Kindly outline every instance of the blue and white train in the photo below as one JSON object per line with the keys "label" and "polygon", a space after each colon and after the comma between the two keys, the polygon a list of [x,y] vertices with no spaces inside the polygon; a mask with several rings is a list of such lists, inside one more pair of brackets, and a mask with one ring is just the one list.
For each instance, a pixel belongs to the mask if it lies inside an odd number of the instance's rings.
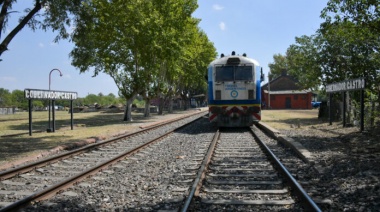
{"label": "blue and white train", "polygon": [[261,83],[265,77],[262,72],[262,68],[256,60],[249,58],[244,54],[242,56],[236,55],[234,51],[231,56],[225,56],[222,54],[220,58],[215,60],[209,64],[208,69],[207,82],[208,80],[208,93],[209,121],[220,127],[240,127],[251,126],[255,122],[259,122],[261,119]]}

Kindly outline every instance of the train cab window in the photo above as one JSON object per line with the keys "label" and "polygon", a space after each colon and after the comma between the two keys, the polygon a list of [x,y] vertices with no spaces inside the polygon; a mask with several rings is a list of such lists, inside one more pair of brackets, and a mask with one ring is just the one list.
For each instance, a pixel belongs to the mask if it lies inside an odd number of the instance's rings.
{"label": "train cab window", "polygon": [[219,82],[228,81],[234,81],[234,67],[232,66],[218,66],[220,67],[216,67],[216,72],[215,81]]}
{"label": "train cab window", "polygon": [[238,81],[253,81],[252,66],[236,66],[235,73],[235,80]]}

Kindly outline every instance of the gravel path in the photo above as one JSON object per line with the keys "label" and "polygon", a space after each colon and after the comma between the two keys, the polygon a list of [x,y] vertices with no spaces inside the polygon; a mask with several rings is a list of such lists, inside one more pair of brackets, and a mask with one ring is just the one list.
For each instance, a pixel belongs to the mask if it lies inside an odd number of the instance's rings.
{"label": "gravel path", "polygon": [[302,144],[306,149],[310,151],[315,163],[315,167],[320,174],[314,178],[313,184],[318,187],[318,191],[321,195],[321,199],[329,199],[333,202],[330,207],[330,211],[380,211],[380,136],[379,131],[367,132],[361,133],[357,127],[342,128],[341,123],[333,123],[333,125],[323,124],[307,127],[294,128],[293,130],[280,130],[281,133],[294,139]]}

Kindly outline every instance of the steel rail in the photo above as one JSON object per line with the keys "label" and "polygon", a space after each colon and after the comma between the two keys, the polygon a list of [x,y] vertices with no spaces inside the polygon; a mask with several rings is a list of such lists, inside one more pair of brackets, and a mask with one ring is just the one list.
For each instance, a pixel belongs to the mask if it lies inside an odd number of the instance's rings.
{"label": "steel rail", "polygon": [[208,149],[208,151],[204,158],[204,159],[195,179],[188,196],[186,199],[184,206],[181,208],[181,212],[185,212],[187,211],[194,196],[198,195],[201,187],[202,187],[202,180],[204,179],[207,169],[208,165],[211,160],[211,157],[214,151],[216,144],[220,137],[220,133],[219,129],[218,129],[214,136],[212,141]]}
{"label": "steel rail", "polygon": [[275,167],[277,167],[279,171],[287,180],[286,181],[288,184],[300,199],[300,203],[302,204],[305,209],[305,211],[312,211],[321,212],[321,210],[308,194],[305,191],[302,187],[286,168],[279,160],[264,142],[256,135],[254,131],[250,128],[251,133],[262,147],[264,148],[264,150],[274,163]]}
{"label": "steel rail", "polygon": [[174,129],[158,137],[153,139],[148,142],[133,149],[125,152],[107,161],[93,167],[83,172],[61,182],[33,194],[14,203],[0,209],[0,212],[7,211],[13,211],[18,210],[28,205],[33,202],[40,201],[49,198],[86,178],[118,162],[124,158],[129,156],[138,152],[142,149],[148,146],[157,142],[175,131],[181,129],[198,120],[203,117],[200,117],[192,121]]}
{"label": "steel rail", "polygon": [[194,113],[189,115],[185,115],[178,118],[172,119],[149,127],[132,133],[130,133],[113,138],[98,143],[94,143],[74,150],[67,152],[51,157],[38,161],[18,167],[4,171],[0,172],[0,180],[8,179],[14,176],[28,172],[33,170],[50,164],[70,157],[80,154],[89,150],[90,149],[100,146],[112,143],[122,139],[128,138],[135,135],[146,132],[150,130],[155,129],[161,126],[175,122],[182,119],[188,118],[188,117],[202,113],[203,112]]}

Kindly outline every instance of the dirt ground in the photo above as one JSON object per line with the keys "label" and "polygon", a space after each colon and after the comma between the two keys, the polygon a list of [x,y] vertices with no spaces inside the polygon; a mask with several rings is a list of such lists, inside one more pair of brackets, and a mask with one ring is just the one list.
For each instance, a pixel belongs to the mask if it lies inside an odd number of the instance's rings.
{"label": "dirt ground", "polygon": [[7,119],[1,116],[0,123],[1,132],[0,137],[0,171],[7,168],[27,162],[31,162],[37,159],[54,154],[65,149],[71,149],[101,140],[104,140],[140,130],[144,127],[160,122],[183,116],[187,114],[208,110],[204,108],[200,109],[192,109],[184,111],[176,111],[172,114],[158,115],[153,113],[151,117],[143,117],[143,114],[133,114],[133,122],[122,122],[123,113],[100,113],[74,114],[74,128],[72,131],[67,112],[57,115],[56,132],[52,133],[46,132],[47,115],[37,114],[33,121],[33,131],[32,136],[29,136],[28,129],[28,120],[25,114],[20,115]]}

